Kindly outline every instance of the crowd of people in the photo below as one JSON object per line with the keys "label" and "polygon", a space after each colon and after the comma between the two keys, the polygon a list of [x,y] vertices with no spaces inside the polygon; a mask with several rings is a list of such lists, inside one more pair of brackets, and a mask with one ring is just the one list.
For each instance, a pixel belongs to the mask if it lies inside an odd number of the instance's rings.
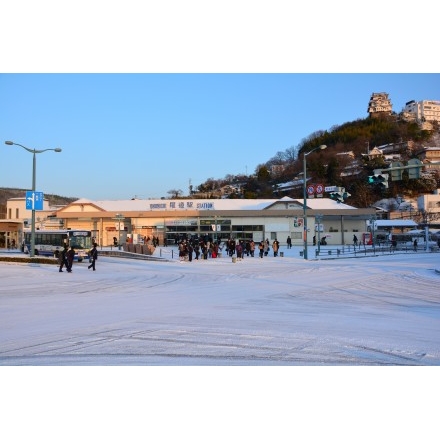
{"label": "crowd of people", "polygon": [[280,244],[276,238],[271,245],[269,239],[263,240],[258,243],[251,239],[247,240],[230,238],[223,242],[220,240],[213,240],[208,236],[202,237],[194,237],[187,239],[186,238],[179,240],[178,245],[180,260],[190,261],[194,260],[213,258],[217,258],[224,253],[230,257],[234,257],[241,260],[245,257],[255,257],[255,253],[258,248],[258,255],[260,258],[267,257],[272,249],[274,258],[278,256]]}

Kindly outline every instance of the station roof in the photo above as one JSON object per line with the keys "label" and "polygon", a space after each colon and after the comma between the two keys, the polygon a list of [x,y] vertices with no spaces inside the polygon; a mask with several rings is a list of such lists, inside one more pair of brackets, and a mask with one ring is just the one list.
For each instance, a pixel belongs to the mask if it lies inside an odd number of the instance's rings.
{"label": "station roof", "polygon": [[384,227],[382,228],[388,227],[392,228],[392,227],[413,228],[417,227],[418,225],[415,221],[411,220],[393,219],[395,220],[378,220],[374,221],[375,227]]}
{"label": "station roof", "polygon": [[[104,211],[116,212],[117,211],[168,211],[195,210],[206,211],[204,210],[223,211],[228,210],[232,211],[247,210],[269,210],[281,204],[287,207],[303,207],[303,199],[293,199],[289,197],[284,197],[280,199],[141,199],[119,200],[101,200],[95,201],[83,198],[76,201],[67,206],[91,204]],[[356,210],[357,208],[351,206],[343,203],[339,203],[329,198],[316,198],[314,199],[307,199],[307,207],[312,210],[317,209],[328,210],[351,209]]]}

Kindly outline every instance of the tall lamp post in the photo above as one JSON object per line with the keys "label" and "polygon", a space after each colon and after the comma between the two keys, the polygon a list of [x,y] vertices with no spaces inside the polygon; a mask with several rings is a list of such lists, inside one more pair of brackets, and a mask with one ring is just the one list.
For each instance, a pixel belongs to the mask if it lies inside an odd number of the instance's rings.
{"label": "tall lamp post", "polygon": [[325,145],[321,145],[317,147],[306,153],[304,153],[303,160],[303,213],[304,221],[303,219],[304,227],[304,235],[303,233],[304,247],[303,256],[306,261],[308,257],[307,252],[307,211],[306,213],[307,207],[307,181],[306,172],[307,170],[306,159],[308,155],[317,150],[323,150],[328,147]]}
{"label": "tall lamp post", "polygon": [[[60,148],[54,148],[56,149],[50,148],[41,150],[31,149],[20,144],[9,141],[5,141],[5,145],[14,145],[19,146],[29,152],[33,154],[33,163],[32,186],[32,191],[35,192],[36,190],[36,153],[42,153],[46,151],[51,151],[60,152],[63,150]],[[33,257],[35,256],[35,208],[33,204],[32,208],[31,233],[31,247],[30,256]]]}

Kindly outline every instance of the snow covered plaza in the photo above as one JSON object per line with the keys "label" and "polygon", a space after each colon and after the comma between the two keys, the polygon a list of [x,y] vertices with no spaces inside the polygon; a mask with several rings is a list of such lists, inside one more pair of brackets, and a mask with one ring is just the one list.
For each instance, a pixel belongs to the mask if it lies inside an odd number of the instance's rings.
{"label": "snow covered plaza", "polygon": [[318,261],[299,258],[297,248],[283,249],[284,257],[246,258],[233,264],[229,257],[190,262],[133,260],[100,256],[96,272],[87,271],[87,262],[75,263],[72,274],[59,273],[57,266],[8,263],[0,263],[0,365],[213,365],[217,366],[350,365],[377,365],[440,366],[440,274],[435,271],[440,265],[438,253],[397,254],[363,258],[338,258]]}
{"label": "snow covered plaza", "polygon": [[40,432],[48,439],[109,438],[170,438],[215,439],[236,438],[311,439],[432,438],[437,429],[437,398],[439,390],[440,340],[439,253],[396,254],[365,258],[305,260],[298,256],[298,248],[283,249],[284,257],[246,258],[233,264],[228,257],[193,262],[131,260],[99,256],[96,273],[88,270],[86,262],[75,264],[72,273],[59,273],[57,266],[0,263],[0,351],[3,427],[8,439],[34,438]]}

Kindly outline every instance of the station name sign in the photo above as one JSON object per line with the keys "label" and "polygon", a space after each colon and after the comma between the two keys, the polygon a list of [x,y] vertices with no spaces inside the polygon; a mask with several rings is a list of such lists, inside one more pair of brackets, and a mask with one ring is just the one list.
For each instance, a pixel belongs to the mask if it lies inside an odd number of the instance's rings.
{"label": "station name sign", "polygon": [[196,210],[206,210],[215,209],[215,205],[214,202],[196,202],[188,200],[189,201],[169,201],[161,203],[149,203],[149,210],[185,210],[189,209]]}

